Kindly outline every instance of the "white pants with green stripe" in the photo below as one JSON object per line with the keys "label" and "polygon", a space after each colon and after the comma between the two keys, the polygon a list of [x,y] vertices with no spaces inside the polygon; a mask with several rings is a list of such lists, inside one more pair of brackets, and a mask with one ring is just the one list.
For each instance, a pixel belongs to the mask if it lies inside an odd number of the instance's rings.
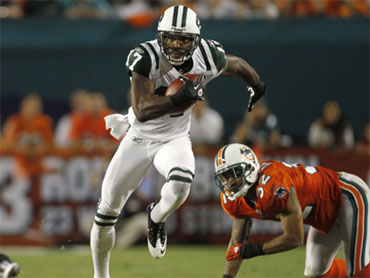
{"label": "white pants with green stripe", "polygon": [[103,182],[101,196],[91,233],[91,237],[90,241],[94,267],[94,278],[109,278],[109,262],[110,252],[114,245],[115,239],[115,234],[114,225],[117,221],[119,215],[129,197],[141,183],[149,168],[153,164],[160,174],[161,174],[167,179],[162,187],[160,200],[151,212],[151,219],[155,222],[162,222],[166,220],[170,213],[179,207],[186,199],[189,193],[192,180],[194,176],[195,163],[189,136],[183,136],[170,141],[162,142],[154,142],[149,140],[145,140],[139,137],[141,136],[129,131],[121,143],[113,157],[107,169]]}
{"label": "white pants with green stripe", "polygon": [[347,274],[350,276],[358,272],[369,263],[370,255],[370,190],[367,184],[357,176],[343,172],[339,173],[342,191],[343,201],[336,221],[329,233],[323,234],[313,227],[310,227],[307,240],[306,249],[306,254],[305,275],[311,277],[315,277],[323,275],[329,270],[337,252],[342,246],[345,259]]}
{"label": "white pants with green stripe", "polygon": [[[160,174],[167,178],[167,183],[172,180],[176,183],[180,183],[179,188],[183,183],[190,185],[193,178],[195,165],[190,138],[185,136],[166,142],[154,142],[149,140],[141,139],[140,136],[129,131],[121,143],[113,157],[108,167],[102,184],[101,201],[105,205],[97,208],[100,214],[112,213],[118,215],[122,209],[125,203],[134,190],[140,185],[150,166],[153,164]],[[183,194],[183,191],[172,190],[171,194]],[[109,212],[104,208],[109,207]]]}

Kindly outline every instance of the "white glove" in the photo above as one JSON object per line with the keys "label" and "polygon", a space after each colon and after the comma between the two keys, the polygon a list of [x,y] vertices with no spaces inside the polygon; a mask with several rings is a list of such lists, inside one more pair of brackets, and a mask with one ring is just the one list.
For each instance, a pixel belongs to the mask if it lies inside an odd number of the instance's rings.
{"label": "white glove", "polygon": [[106,130],[111,129],[110,133],[115,139],[119,140],[127,131],[129,127],[128,117],[127,113],[126,115],[118,114],[112,114],[105,117],[104,116],[105,122]]}

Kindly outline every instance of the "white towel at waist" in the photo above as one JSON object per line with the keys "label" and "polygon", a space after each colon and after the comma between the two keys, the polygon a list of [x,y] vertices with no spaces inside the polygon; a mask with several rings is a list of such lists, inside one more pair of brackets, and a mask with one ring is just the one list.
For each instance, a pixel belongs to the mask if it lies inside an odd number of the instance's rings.
{"label": "white towel at waist", "polygon": [[111,114],[105,117],[104,116],[105,122],[106,130],[111,129],[110,133],[115,139],[119,140],[127,131],[129,127],[128,116],[128,114],[124,115],[120,114],[116,113],[118,114]]}

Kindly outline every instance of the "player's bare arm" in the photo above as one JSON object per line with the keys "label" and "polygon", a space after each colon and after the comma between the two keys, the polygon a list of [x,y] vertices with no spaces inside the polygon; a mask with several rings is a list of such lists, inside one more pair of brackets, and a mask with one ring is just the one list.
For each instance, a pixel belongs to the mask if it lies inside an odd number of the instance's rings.
{"label": "player's bare arm", "polygon": [[265,83],[261,81],[259,76],[254,68],[250,65],[243,59],[239,57],[227,54],[226,57],[226,64],[221,73],[220,76],[228,76],[235,75],[245,82],[248,86],[248,90],[250,93],[250,98],[248,108],[249,111],[251,111],[255,103],[266,94],[266,88]]}
{"label": "player's bare arm", "polygon": [[[252,222],[250,218],[246,218],[248,219],[234,219],[233,223],[231,236],[227,250],[227,252],[229,252],[233,245],[247,243],[250,233]],[[226,278],[230,278],[235,277],[239,269],[242,262],[241,260],[235,259],[237,260],[232,260],[226,261],[224,268],[224,273],[223,277]]]}
{"label": "player's bare arm", "polygon": [[241,79],[250,86],[253,86],[251,87],[257,86],[260,81],[260,78],[258,74],[253,67],[248,64],[245,60],[239,57],[228,54],[226,54],[226,64],[221,73],[220,76],[228,76],[235,75]]}
{"label": "player's bare arm", "polygon": [[[248,243],[236,240],[235,241],[231,240],[229,244],[226,258],[227,262],[224,270],[227,278],[234,277],[237,273],[243,259],[248,259],[256,256],[275,253],[285,251],[296,248],[303,243],[304,234],[302,213],[300,207],[294,187],[293,186],[290,192],[290,197],[284,210],[280,217],[280,220],[282,224],[283,234],[270,241],[263,243]],[[234,233],[234,225],[233,227],[233,235]],[[236,234],[238,230],[236,226]]]}
{"label": "player's bare arm", "polygon": [[297,196],[293,186],[290,192],[290,196],[284,211],[280,217],[283,233],[279,236],[271,240],[272,241],[265,242],[263,247],[265,254],[270,254],[289,250],[297,247],[303,244],[304,236],[303,220],[302,213]]}
{"label": "player's bare arm", "polygon": [[144,122],[164,115],[173,110],[174,106],[169,97],[159,96],[154,94],[155,90],[153,82],[149,79],[135,72],[132,72],[131,91],[131,103],[136,117],[140,122]]}

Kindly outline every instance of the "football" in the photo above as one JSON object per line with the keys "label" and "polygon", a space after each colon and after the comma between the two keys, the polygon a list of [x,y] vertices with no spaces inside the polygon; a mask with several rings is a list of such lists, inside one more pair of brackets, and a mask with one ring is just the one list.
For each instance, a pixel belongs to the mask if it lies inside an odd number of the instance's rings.
{"label": "football", "polygon": [[[179,78],[178,78],[170,84],[165,93],[166,96],[170,96],[176,94],[184,85],[183,81]],[[190,108],[196,102],[194,101],[190,101],[176,108],[175,110],[171,111],[171,114],[184,112],[185,111]],[[198,74],[187,74],[184,76],[190,79],[194,82],[196,82],[199,76]]]}

